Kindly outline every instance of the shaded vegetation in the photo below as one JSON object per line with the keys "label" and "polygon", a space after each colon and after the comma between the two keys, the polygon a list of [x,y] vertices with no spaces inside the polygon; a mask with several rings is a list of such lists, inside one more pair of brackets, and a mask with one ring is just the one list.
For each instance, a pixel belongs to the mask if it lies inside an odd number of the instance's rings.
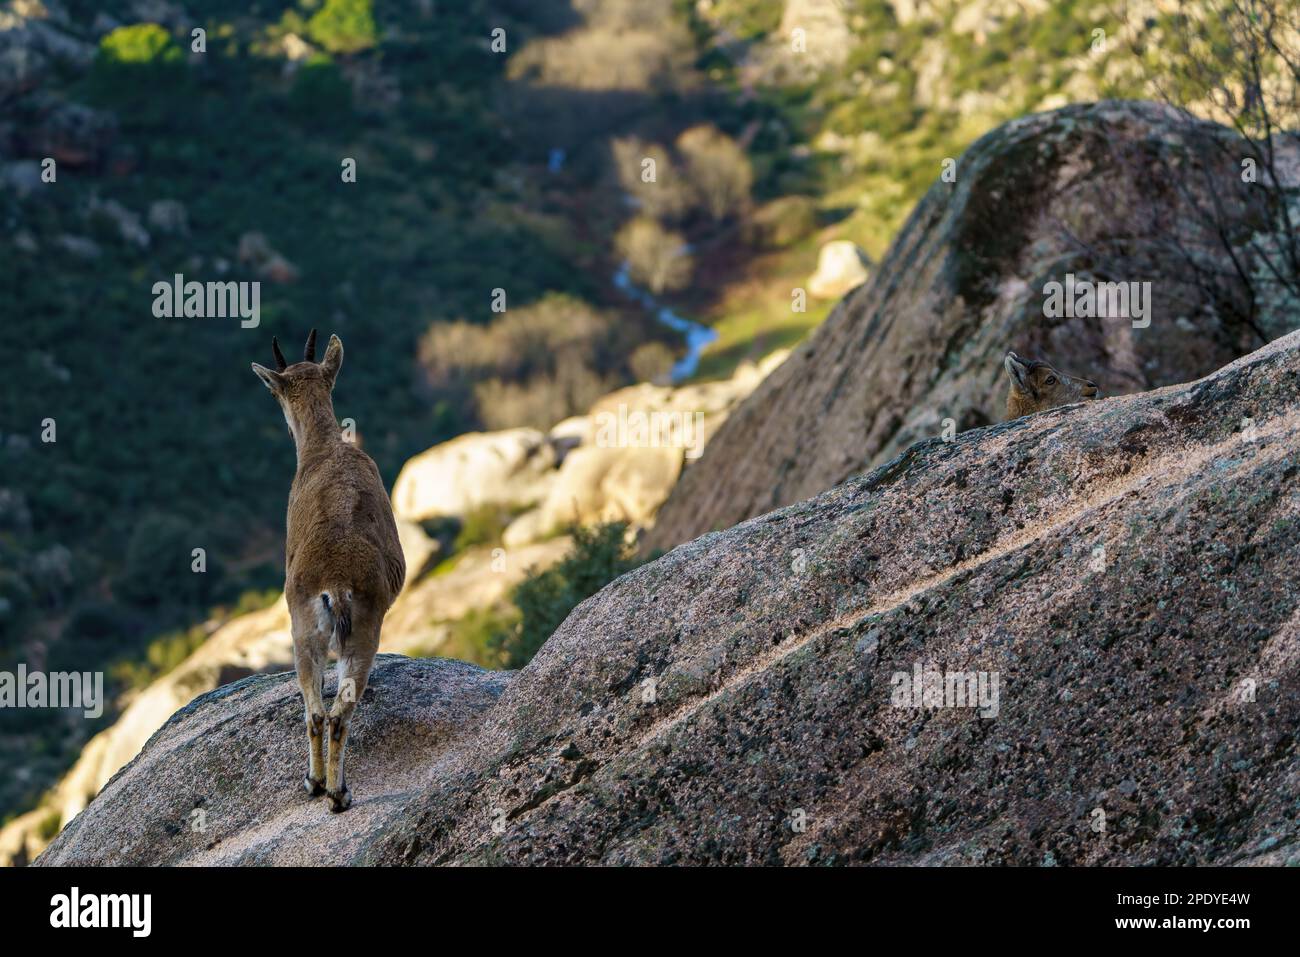
{"label": "shaded vegetation", "polygon": [[518,622],[506,630],[498,628],[487,637],[488,648],[499,656],[500,666],[510,668],[521,667],[529,661],[577,605],[615,579],[640,564],[626,538],[627,526],[623,523],[611,523],[592,527],[575,529],[573,550],[556,564],[525,579],[512,590],[511,599],[519,614]]}

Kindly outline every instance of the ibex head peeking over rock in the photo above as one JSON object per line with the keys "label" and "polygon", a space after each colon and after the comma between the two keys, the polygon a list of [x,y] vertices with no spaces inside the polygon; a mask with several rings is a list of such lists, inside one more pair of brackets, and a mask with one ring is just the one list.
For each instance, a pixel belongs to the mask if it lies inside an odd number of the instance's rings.
{"label": "ibex head peeking over rock", "polygon": [[[275,371],[253,362],[253,370],[280,403],[297,449],[297,470],[290,489],[287,515],[285,596],[290,614],[296,670],[305,705],[310,764],[304,784],[311,797],[327,792],[334,812],[346,811],[352,800],[344,777],[343,758],[351,717],[365,689],[379,643],[381,621],[403,585],[406,570],[390,502],[374,462],[356,446],[344,440],[333,411],[331,395],[344,353],[340,338],[332,335],[323,361],[315,362],[316,330],[311,330],[302,361],[288,366],[274,338]],[[324,665],[330,649],[338,654],[338,690],[328,714],[329,735],[327,760],[323,741],[327,716],[323,702]]]}
{"label": "ibex head peeking over rock", "polygon": [[1008,420],[1087,399],[1095,399],[1098,395],[1098,386],[1090,380],[1061,373],[1044,361],[1023,359],[1014,352],[1009,352],[1004,361],[1004,367],[1010,381],[1006,404]]}

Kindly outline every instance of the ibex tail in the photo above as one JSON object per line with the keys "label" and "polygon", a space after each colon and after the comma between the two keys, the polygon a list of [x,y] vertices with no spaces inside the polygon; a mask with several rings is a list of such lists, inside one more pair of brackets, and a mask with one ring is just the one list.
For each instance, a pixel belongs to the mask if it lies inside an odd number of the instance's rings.
{"label": "ibex tail", "polygon": [[322,623],[328,622],[332,623],[331,644],[341,651],[352,631],[352,594],[350,590],[338,589],[330,589],[323,592],[320,597],[322,608]]}

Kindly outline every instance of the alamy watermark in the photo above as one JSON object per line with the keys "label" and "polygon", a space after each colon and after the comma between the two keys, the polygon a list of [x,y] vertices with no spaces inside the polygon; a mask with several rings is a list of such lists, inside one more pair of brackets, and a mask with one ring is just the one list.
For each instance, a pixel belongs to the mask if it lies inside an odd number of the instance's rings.
{"label": "alamy watermark", "polygon": [[152,896],[148,894],[83,893],[74,885],[68,894],[56,894],[51,899],[50,927],[58,929],[92,928],[96,929],[113,928],[129,929],[136,938],[150,937]]}
{"label": "alamy watermark", "polygon": [[103,714],[104,697],[103,692],[104,676],[102,672],[54,672],[28,671],[26,664],[19,664],[16,672],[0,671],[0,708],[60,708],[81,709],[87,719],[95,719]]}
{"label": "alamy watermark", "polygon": [[153,316],[160,318],[240,318],[241,328],[256,328],[260,323],[260,281],[185,281],[183,274],[176,273],[171,281],[158,281],[153,286]]}
{"label": "alamy watermark", "polygon": [[1150,281],[1096,282],[1086,279],[1077,279],[1073,273],[1067,273],[1064,283],[1049,281],[1043,287],[1044,300],[1043,313],[1046,318],[1131,318],[1133,328],[1149,328],[1152,298]]}
{"label": "alamy watermark", "polygon": [[922,662],[916,662],[911,672],[901,671],[894,673],[891,679],[892,686],[891,705],[901,708],[978,708],[981,718],[997,718],[1000,709],[999,672],[971,671],[944,671],[923,666]]}
{"label": "alamy watermark", "polygon": [[621,403],[616,412],[604,411],[596,415],[596,446],[602,448],[685,448],[684,458],[699,459],[704,445],[704,414],[700,412],[630,410],[625,403]]}

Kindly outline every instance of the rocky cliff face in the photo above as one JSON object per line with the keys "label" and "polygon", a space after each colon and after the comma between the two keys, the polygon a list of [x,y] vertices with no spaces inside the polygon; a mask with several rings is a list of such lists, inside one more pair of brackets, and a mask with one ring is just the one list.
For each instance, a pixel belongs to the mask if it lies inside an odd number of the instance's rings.
{"label": "rocky cliff face", "polygon": [[[618,580],[579,607],[525,669],[507,678],[452,663],[385,659],[360,714],[354,773],[355,811],[333,817],[299,791],[302,734],[291,676],[256,677],[205,695],[173,718],[43,854],[40,864],[263,862],[328,863],[743,863],[1114,864],[1300,863],[1294,808],[1300,797],[1300,591],[1293,568],[1300,509],[1300,333],[1293,333],[1195,383],[1078,405],[916,444],[888,462],[817,497],[693,541]],[[956,698],[958,674],[970,675],[973,702]]]}
{"label": "rocky cliff face", "polygon": [[[1161,106],[1134,102],[1108,102],[1062,109],[1009,122],[979,140],[952,167],[953,183],[940,179],[922,200],[871,279],[850,293],[806,342],[728,419],[699,463],[686,468],[649,533],[645,548],[665,548],[824,491],[850,475],[883,463],[916,441],[941,434],[948,419],[958,431],[1001,420],[1006,386],[1000,363],[1007,350],[1047,359],[1063,371],[1098,381],[1104,395],[1131,393],[1203,376],[1265,341],[1255,331],[1232,322],[1202,288],[1190,263],[1230,277],[1227,255],[1188,209],[1188,198],[1214,189],[1230,228],[1249,236],[1250,222],[1240,203],[1241,178],[1234,153],[1201,149],[1226,134],[1219,126],[1189,123]],[[1131,316],[1045,316],[1045,284],[1066,281],[1069,273],[1083,279],[1150,283],[1149,326],[1134,328]],[[1228,278],[1215,293],[1225,301],[1245,294],[1240,284]],[[1216,158],[1213,168],[1199,167],[1186,159],[1205,151]]]}

